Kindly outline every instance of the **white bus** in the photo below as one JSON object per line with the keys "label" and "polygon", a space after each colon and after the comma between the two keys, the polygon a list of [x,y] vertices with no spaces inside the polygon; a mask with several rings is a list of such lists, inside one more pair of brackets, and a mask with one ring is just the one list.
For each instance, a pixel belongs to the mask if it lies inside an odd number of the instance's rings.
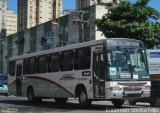
{"label": "white bus", "polygon": [[9,59],[9,73],[8,77],[9,85],[9,95],[23,96],[28,97],[28,101],[32,103],[35,102],[40,102],[44,98],[54,98],[57,103],[64,103],[70,98],[78,98],[81,105],[91,104],[91,102],[95,100],[98,101],[107,100],[112,101],[113,105],[118,107],[123,105],[125,99],[136,98],[141,98],[150,96],[150,84],[147,64],[147,60],[144,46],[142,42],[137,40],[123,38],[116,38],[110,39],[97,40],[76,44],[66,46],[38,52],[14,57]]}

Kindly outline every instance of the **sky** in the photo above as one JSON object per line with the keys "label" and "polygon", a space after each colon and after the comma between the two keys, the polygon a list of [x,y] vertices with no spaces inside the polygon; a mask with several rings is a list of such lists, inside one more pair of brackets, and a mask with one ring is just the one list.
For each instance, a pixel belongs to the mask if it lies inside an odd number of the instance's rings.
{"label": "sky", "polygon": [[[75,1],[77,0],[62,0],[63,4],[63,10],[70,9],[75,9],[75,3],[76,5]],[[149,5],[150,6],[155,9],[159,11],[160,13],[160,0],[150,0]],[[8,8],[12,9],[16,14],[17,8],[17,0],[8,0],[8,5],[7,3],[8,7]],[[134,0],[129,0],[132,1],[136,1]]]}
{"label": "sky", "polygon": [[[62,0],[63,6],[63,10],[70,9],[75,9],[76,2],[75,4],[75,1],[77,0]],[[8,0],[8,5],[7,3],[8,8],[12,9],[16,14],[17,8],[17,0]]]}

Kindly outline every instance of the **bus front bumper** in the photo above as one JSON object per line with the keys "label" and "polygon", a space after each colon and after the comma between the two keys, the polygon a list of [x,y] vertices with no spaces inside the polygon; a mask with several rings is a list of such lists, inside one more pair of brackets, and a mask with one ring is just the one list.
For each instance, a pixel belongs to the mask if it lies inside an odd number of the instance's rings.
{"label": "bus front bumper", "polygon": [[140,90],[142,91],[127,91],[121,90],[123,91],[111,91],[106,93],[106,98],[111,99],[126,99],[135,98],[139,98],[150,97],[150,92],[146,91],[148,92],[144,91]]}

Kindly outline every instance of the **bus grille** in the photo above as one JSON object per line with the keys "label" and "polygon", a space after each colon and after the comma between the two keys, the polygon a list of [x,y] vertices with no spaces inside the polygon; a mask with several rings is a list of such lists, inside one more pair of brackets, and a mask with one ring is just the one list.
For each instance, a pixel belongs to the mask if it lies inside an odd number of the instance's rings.
{"label": "bus grille", "polygon": [[139,87],[133,87],[135,88],[131,87],[124,87],[123,90],[126,91],[141,91],[143,89]]}

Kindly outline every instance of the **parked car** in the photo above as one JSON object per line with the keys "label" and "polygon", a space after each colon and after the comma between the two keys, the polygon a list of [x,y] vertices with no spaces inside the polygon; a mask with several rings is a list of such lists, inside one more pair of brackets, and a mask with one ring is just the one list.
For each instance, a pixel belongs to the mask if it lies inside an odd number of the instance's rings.
{"label": "parked car", "polygon": [[3,95],[7,96],[8,94],[8,85],[2,85],[1,83],[0,88],[0,94]]}

